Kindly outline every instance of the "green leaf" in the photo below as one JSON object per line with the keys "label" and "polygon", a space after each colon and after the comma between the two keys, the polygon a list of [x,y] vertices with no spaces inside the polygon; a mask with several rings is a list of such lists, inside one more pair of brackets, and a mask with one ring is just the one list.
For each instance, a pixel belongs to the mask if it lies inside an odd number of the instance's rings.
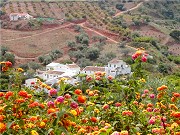
{"label": "green leaf", "polygon": [[46,135],[49,135],[50,132],[54,130],[55,129],[51,128],[47,131]]}

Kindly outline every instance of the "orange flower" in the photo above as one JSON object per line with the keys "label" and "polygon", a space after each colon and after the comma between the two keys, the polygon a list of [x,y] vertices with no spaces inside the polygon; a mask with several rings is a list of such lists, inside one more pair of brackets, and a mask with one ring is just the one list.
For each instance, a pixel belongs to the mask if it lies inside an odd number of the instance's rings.
{"label": "orange flower", "polygon": [[173,117],[180,118],[180,112],[174,112]]}
{"label": "orange flower", "polygon": [[33,121],[34,121],[38,120],[38,116],[33,116],[28,120]]}
{"label": "orange flower", "polygon": [[5,116],[4,115],[0,115],[0,122],[2,122],[4,120]]}
{"label": "orange flower", "polygon": [[180,93],[173,93],[173,96],[176,97],[180,97]]}
{"label": "orange flower", "polygon": [[52,108],[48,109],[47,112],[49,114],[57,112],[56,111],[56,109]]}
{"label": "orange flower", "polygon": [[10,67],[12,66],[12,63],[9,61],[8,60],[5,64],[5,66]]}
{"label": "orange flower", "polygon": [[46,123],[42,121],[43,122],[40,122],[39,126],[40,128],[44,128],[46,124]]}
{"label": "orange flower", "polygon": [[123,111],[122,113],[123,117],[124,115],[128,116],[132,116],[133,114],[133,112],[128,110],[129,111]]}
{"label": "orange flower", "polygon": [[77,101],[80,103],[84,103],[86,100],[86,96],[78,96]]}
{"label": "orange flower", "polygon": [[82,94],[82,90],[78,89],[77,89],[73,92],[78,95]]}
{"label": "orange flower", "polygon": [[31,105],[30,103],[28,107],[32,108],[35,107],[39,106],[39,103],[37,102],[32,102]]}
{"label": "orange flower", "polygon": [[166,85],[162,85],[162,86],[157,88],[158,91],[160,91],[164,90],[168,88]]}
{"label": "orange flower", "polygon": [[16,99],[16,101],[14,102],[19,103],[24,103],[25,101],[25,99]]}
{"label": "orange flower", "polygon": [[25,99],[28,95],[28,93],[26,91],[22,90],[18,92],[18,95],[24,97]]}
{"label": "orange flower", "polygon": [[98,121],[96,117],[91,117],[91,119],[90,120],[95,123]]}
{"label": "orange flower", "polygon": [[93,91],[89,91],[88,95],[90,96],[94,96],[94,92]]}
{"label": "orange flower", "polygon": [[152,103],[148,103],[147,106],[148,107],[153,107],[153,104]]}
{"label": "orange flower", "polygon": [[0,92],[0,97],[3,97],[4,95],[4,93],[2,92]]}
{"label": "orange flower", "polygon": [[11,96],[13,96],[13,92],[9,91],[7,93],[6,91],[5,98],[7,99]]}
{"label": "orange flower", "polygon": [[175,102],[176,100],[175,96],[174,98],[173,96],[171,99],[172,102]]}
{"label": "orange flower", "polygon": [[121,135],[129,135],[128,132],[129,131],[123,130],[125,131],[121,131],[120,134]]}
{"label": "orange flower", "polygon": [[6,125],[5,124],[0,122],[0,133],[3,133],[6,129]]}

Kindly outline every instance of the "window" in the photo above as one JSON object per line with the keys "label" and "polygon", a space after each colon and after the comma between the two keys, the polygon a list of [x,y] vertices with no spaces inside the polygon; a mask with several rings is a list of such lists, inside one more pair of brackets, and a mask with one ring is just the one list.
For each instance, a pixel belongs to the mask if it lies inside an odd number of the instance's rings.
{"label": "window", "polygon": [[85,72],[86,74],[86,71]]}
{"label": "window", "polygon": [[116,67],[116,65],[113,66]]}
{"label": "window", "polygon": [[111,68],[111,63],[110,66]]}

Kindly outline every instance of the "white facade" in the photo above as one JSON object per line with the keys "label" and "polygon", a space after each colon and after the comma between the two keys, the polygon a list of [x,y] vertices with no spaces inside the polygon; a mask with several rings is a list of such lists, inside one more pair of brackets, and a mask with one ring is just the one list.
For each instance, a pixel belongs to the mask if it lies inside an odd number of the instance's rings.
{"label": "white facade", "polygon": [[32,83],[36,83],[37,82],[37,78],[33,78],[25,80],[25,86],[28,87],[32,86]]}
{"label": "white facade", "polygon": [[109,62],[108,63],[106,70],[106,74],[109,75],[113,76],[114,77],[118,76],[119,75],[130,74],[131,72],[131,67],[124,62],[125,61],[119,60],[113,59],[115,60],[113,60]]}
{"label": "white facade", "polygon": [[20,19],[28,19],[28,20],[33,18],[33,16],[32,16],[27,13],[12,13],[9,15],[10,21],[18,21]]}
{"label": "white facade", "polygon": [[105,72],[105,67],[89,66],[86,66],[81,72],[81,73],[89,75],[93,75],[94,73],[98,71],[103,72]]}
{"label": "white facade", "polygon": [[53,62],[47,65],[46,66],[46,71],[44,71],[42,75],[41,74],[42,79],[46,80],[46,82],[51,82],[53,83],[58,80],[63,77],[71,79],[74,76],[80,73],[80,67],[77,65],[73,63],[74,64],[67,64],[63,65],[65,64],[55,63]]}
{"label": "white facade", "polygon": [[112,75],[111,76],[115,77],[119,75],[130,74],[131,72],[131,67],[124,62],[125,61],[119,60],[113,59],[115,60],[110,61],[106,67],[89,66],[86,67],[80,72],[88,75],[93,75],[94,73],[98,71],[103,72],[107,73],[106,74],[106,76]]}

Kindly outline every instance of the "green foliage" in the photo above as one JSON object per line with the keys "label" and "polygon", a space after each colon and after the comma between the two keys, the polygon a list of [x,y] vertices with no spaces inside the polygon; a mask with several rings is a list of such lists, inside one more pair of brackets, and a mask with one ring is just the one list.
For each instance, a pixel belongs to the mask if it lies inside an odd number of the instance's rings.
{"label": "green foliage", "polygon": [[4,54],[4,61],[8,61],[12,62],[13,66],[15,63],[15,58],[14,54],[8,52]]}
{"label": "green foliage", "polygon": [[90,48],[87,50],[86,57],[87,58],[91,60],[94,60],[98,58],[100,54],[100,50],[99,49],[94,47],[95,48]]}
{"label": "green foliage", "polygon": [[180,41],[180,30],[173,30],[170,34],[170,36],[179,41]]}
{"label": "green foliage", "polygon": [[144,36],[142,37],[135,37],[133,40],[133,41],[138,42],[144,42],[148,43],[152,41],[154,39],[151,37]]}
{"label": "green foliage", "polygon": [[170,61],[172,61],[177,64],[180,64],[180,56],[176,56],[170,55],[167,57]]}
{"label": "green foliage", "polygon": [[124,4],[116,4],[116,9],[123,11],[127,9],[125,7],[124,9]]}
{"label": "green foliage", "polygon": [[167,74],[171,71],[171,67],[169,65],[162,63],[161,62],[158,66],[158,70],[160,73]]}
{"label": "green foliage", "polygon": [[84,33],[80,33],[82,34],[76,36],[75,39],[76,37],[76,42],[79,43],[87,45],[89,44],[89,39],[88,34]]}
{"label": "green foliage", "polygon": [[1,55],[3,56],[8,50],[8,48],[4,46],[1,46]]}
{"label": "green foliage", "polygon": [[34,70],[36,70],[42,68],[42,66],[38,63],[34,62],[30,62],[28,65],[30,66],[28,67]]}

